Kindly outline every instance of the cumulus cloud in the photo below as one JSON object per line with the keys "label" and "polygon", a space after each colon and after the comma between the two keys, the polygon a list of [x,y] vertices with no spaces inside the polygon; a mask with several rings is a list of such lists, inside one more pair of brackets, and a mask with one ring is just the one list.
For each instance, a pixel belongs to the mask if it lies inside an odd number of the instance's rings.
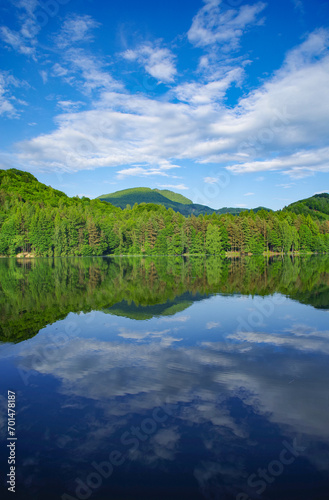
{"label": "cumulus cloud", "polygon": [[122,55],[127,61],[136,61],[144,67],[145,71],[160,82],[167,83],[173,82],[176,74],[177,73],[175,65],[175,57],[169,49],[160,47],[159,43],[153,47],[151,44],[144,44],[133,50],[131,49],[126,50]]}
{"label": "cumulus cloud", "polygon": [[[49,349],[50,338],[44,335],[20,346],[18,366],[23,371],[33,370],[38,373],[52,375],[58,379],[61,393],[71,397],[112,402],[107,404],[108,418],[126,418],[135,413],[140,414],[157,406],[163,406],[168,403],[175,405],[177,414],[182,422],[213,425],[218,437],[228,435],[248,439],[249,431],[245,426],[244,419],[237,421],[230,414],[225,403],[227,398],[237,397],[270,423],[280,426],[284,435],[290,429],[294,436],[299,432],[309,436],[329,439],[325,407],[326,402],[326,386],[322,383],[327,364],[328,345],[328,331],[311,331],[300,326],[286,332],[278,334],[243,332],[233,333],[227,338],[228,342],[208,342],[193,346],[182,346],[177,342],[173,346],[159,342],[159,338],[168,336],[165,332],[148,331],[142,343],[139,334],[144,332],[130,330],[120,331],[128,335],[121,342],[101,341],[95,339],[73,338],[62,348]],[[316,351],[323,353],[324,358],[315,358],[307,354]],[[166,439],[165,433],[154,440],[159,444]],[[211,440],[207,445],[208,449],[215,445]],[[174,441],[172,436],[167,436],[168,442]],[[275,349],[275,364],[271,361]]]}
{"label": "cumulus cloud", "polygon": [[204,105],[223,100],[229,87],[235,82],[240,82],[242,77],[243,72],[243,68],[233,68],[226,72],[221,79],[211,81],[204,84],[200,82],[186,83],[176,86],[174,90],[174,93],[180,101],[187,102],[193,105]]}
{"label": "cumulus cloud", "polygon": [[[328,83],[329,61],[329,31],[322,29],[310,34],[300,45],[289,52],[281,68],[258,88],[242,98],[234,108],[226,107],[224,97],[229,86],[241,78],[241,68],[231,69],[214,81],[180,83],[159,99],[150,96],[131,94],[104,69],[103,64],[80,48],[68,48],[61,63],[53,66],[52,71],[85,94],[93,95],[97,90],[97,97],[92,98],[92,110],[79,112],[65,112],[57,117],[55,130],[19,144],[20,153],[19,160],[32,169],[60,169],[66,171],[74,171],[106,166],[120,167],[117,177],[158,175],[173,178],[169,170],[181,160],[188,159],[201,163],[213,163],[226,168],[235,174],[276,170],[296,178],[309,175],[316,171],[328,172],[327,124],[329,113],[329,88]],[[162,49],[142,46],[140,50],[126,52],[126,59],[149,61],[153,53]],[[205,183],[215,183],[215,175],[204,178]]]}

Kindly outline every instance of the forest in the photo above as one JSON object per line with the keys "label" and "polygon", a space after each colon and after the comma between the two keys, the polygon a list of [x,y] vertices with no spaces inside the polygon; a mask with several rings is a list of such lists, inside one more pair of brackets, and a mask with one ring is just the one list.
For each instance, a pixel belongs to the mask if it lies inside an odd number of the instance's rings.
{"label": "forest", "polygon": [[[238,215],[226,214],[192,215],[187,217],[161,205],[140,203],[122,209],[102,200],[76,197],[71,198],[59,191],[40,183],[32,174],[14,169],[0,171],[0,256],[12,256],[28,253],[37,256],[90,256],[113,255],[222,255],[226,253],[252,254],[302,252],[329,253],[329,194],[314,197],[315,208],[307,208],[301,203],[277,212],[261,210],[256,213],[245,210]],[[320,211],[316,208],[320,202]]]}

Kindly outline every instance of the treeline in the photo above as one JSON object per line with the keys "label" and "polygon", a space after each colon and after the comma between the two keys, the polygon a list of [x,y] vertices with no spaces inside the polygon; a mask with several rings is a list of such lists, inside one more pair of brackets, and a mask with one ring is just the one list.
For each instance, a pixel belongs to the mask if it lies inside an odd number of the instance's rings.
{"label": "treeline", "polygon": [[259,254],[266,252],[329,252],[329,220],[314,219],[310,215],[298,214],[289,211],[269,212],[262,210],[256,213],[246,211],[237,216],[226,214],[220,215],[216,214],[185,217],[181,214],[155,204],[140,204],[123,210],[104,201],[74,198],[69,198],[64,194],[40,183],[30,174],[11,169],[0,173],[0,255],[11,256],[24,252],[32,253],[38,256],[91,256],[128,254],[163,255],[202,254],[220,255],[225,252],[233,252]]}

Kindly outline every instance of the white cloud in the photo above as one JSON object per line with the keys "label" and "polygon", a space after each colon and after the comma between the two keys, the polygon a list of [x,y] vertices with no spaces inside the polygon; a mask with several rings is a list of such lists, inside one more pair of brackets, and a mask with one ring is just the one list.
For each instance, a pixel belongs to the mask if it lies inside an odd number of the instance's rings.
{"label": "white cloud", "polygon": [[56,38],[56,44],[60,49],[64,49],[73,45],[77,43],[90,43],[93,39],[92,30],[100,26],[91,16],[87,15],[73,15],[66,18],[64,22],[60,32]]}
{"label": "white cloud", "polygon": [[256,194],[252,192],[247,192],[249,193],[245,193],[244,196],[252,196]]}
{"label": "white cloud", "polygon": [[239,47],[239,41],[246,29],[258,22],[258,16],[264,9],[267,4],[260,2],[253,5],[243,5],[238,9],[222,10],[220,4],[220,0],[211,1],[206,1],[204,6],[197,14],[194,18],[192,25],[188,33],[188,38],[191,43],[198,47],[206,47],[218,45],[225,51],[234,50]]}
{"label": "white cloud", "polygon": [[221,323],[215,322],[207,322],[206,327],[206,329],[210,330],[208,329],[211,329],[216,328],[221,325],[219,324]]}
{"label": "white cloud", "polygon": [[329,354],[328,337],[328,331],[311,331],[307,330],[305,331],[297,325],[293,330],[288,329],[286,334],[277,334],[273,333],[269,334],[264,332],[238,332],[228,335],[228,338],[251,343],[271,344],[277,346],[292,347],[298,351],[304,351],[309,352],[316,351]]}
{"label": "white cloud", "polygon": [[[329,172],[329,165],[328,161],[329,147],[312,150],[302,150],[290,155],[278,157],[278,158],[261,161],[246,162],[246,163],[233,165],[227,168],[234,173],[240,173],[276,170],[282,171],[293,178],[297,179],[311,175],[316,171]],[[286,187],[291,185],[284,184]]]}
{"label": "white cloud", "polygon": [[117,179],[123,179],[130,176],[136,176],[140,177],[149,176],[155,176],[170,177],[172,178],[177,177],[167,173],[168,170],[174,168],[181,168],[177,165],[173,165],[168,163],[166,160],[160,161],[157,167],[143,167],[138,165],[123,169],[117,172]]}
{"label": "white cloud", "polygon": [[240,82],[242,77],[243,72],[243,68],[235,68],[226,72],[221,79],[212,81],[205,84],[197,82],[181,84],[174,89],[174,93],[180,101],[187,102],[196,105],[204,105],[223,100],[229,87],[230,87],[233,82]]}
{"label": "white cloud", "polygon": [[154,47],[150,44],[144,44],[133,50],[129,49],[121,55],[128,61],[136,61],[144,67],[145,71],[160,82],[167,83],[173,82],[176,75],[175,58],[173,54],[166,48],[160,48],[159,43]]}
{"label": "white cloud", "polygon": [[40,30],[40,28],[35,15],[35,11],[39,5],[38,0],[20,0],[14,3],[18,10],[18,19],[21,26],[20,30],[18,31],[11,30],[8,26],[0,26],[0,37],[7,46],[21,54],[32,57],[32,59],[36,60],[36,48],[37,40],[36,38]]}
{"label": "white cloud", "polygon": [[0,26],[0,36],[5,43],[13,49],[22,54],[35,58],[36,51],[30,40],[27,40],[25,36],[19,32],[14,31],[6,26]]}
{"label": "white cloud", "polygon": [[213,177],[206,177],[203,179],[205,183],[210,184],[214,184],[218,182],[218,179]]}
{"label": "white cloud", "polygon": [[61,108],[64,112],[72,112],[78,110],[84,103],[81,101],[61,100],[60,99],[57,103],[57,107]]}
{"label": "white cloud", "polygon": [[[328,31],[318,30],[310,35],[301,45],[288,53],[282,68],[258,88],[245,97],[233,108],[226,108],[224,103],[217,99],[232,80],[239,77],[239,72],[231,73],[225,82],[221,81],[180,85],[160,99],[139,95],[132,95],[121,87],[103,67],[101,63],[79,49],[69,49],[65,55],[65,66],[68,72],[63,78],[75,77],[71,84],[77,86],[82,92],[89,93],[95,90],[100,91],[100,97],[92,102],[92,110],[76,113],[64,113],[56,118],[56,130],[20,144],[20,161],[31,168],[56,169],[72,171],[108,166],[123,167],[118,173],[119,178],[134,175],[145,176],[152,175],[169,176],[167,167],[180,160],[187,159],[202,163],[215,163],[220,167],[226,167],[235,174],[276,170],[296,178],[311,174],[316,171],[329,172],[329,165],[327,160],[329,153],[327,132],[329,111],[329,74]],[[204,178],[205,183],[216,182],[215,175]],[[65,73],[61,65],[56,67],[57,73]],[[166,168],[165,159],[169,162]]]}
{"label": "white cloud", "polygon": [[46,84],[48,80],[48,75],[47,71],[43,70],[42,70],[39,72],[41,77],[44,84]]}
{"label": "white cloud", "polygon": [[13,95],[13,88],[23,87],[28,83],[20,81],[7,72],[0,70],[0,116],[5,115],[13,118],[18,116],[18,111],[13,104],[19,103],[17,104],[26,105],[25,101],[19,99]]}
{"label": "white cloud", "polygon": [[184,184],[175,185],[171,184],[165,184],[163,185],[159,185],[160,188],[169,189],[185,190],[190,189]]}
{"label": "white cloud", "polygon": [[183,323],[189,320],[190,318],[190,316],[184,315],[180,316],[176,314],[173,316],[165,316],[158,318],[158,321],[165,322],[183,322]]}
{"label": "white cloud", "polygon": [[69,71],[61,65],[59,63],[55,63],[52,69],[52,72],[54,76],[58,76],[60,77],[68,75]]}
{"label": "white cloud", "polygon": [[128,330],[124,327],[119,328],[120,333],[117,335],[120,337],[127,339],[139,341],[139,340],[143,340],[147,338],[155,338],[159,337],[161,338],[165,336],[171,330],[167,329],[160,331],[134,331]]}
{"label": "white cloud", "polygon": [[[106,406],[108,424],[104,430],[104,419],[93,423],[92,432],[88,431],[88,412],[80,411],[87,419],[80,424],[86,431],[83,443],[72,435],[70,451],[85,447],[83,455],[100,448],[105,436],[111,436],[113,419],[124,431],[128,426],[126,418],[136,414],[143,415],[156,406],[165,409],[167,404],[172,404],[178,430],[165,426],[148,441],[170,450],[179,442],[179,425],[205,424],[207,429],[211,428],[206,447],[213,453],[219,453],[227,439],[230,450],[235,442],[238,448],[244,440],[249,440],[251,430],[244,420],[233,418],[227,404],[228,398],[236,397],[252,411],[285,436],[302,434],[304,439],[310,438],[313,447],[315,440],[322,444],[328,440],[327,402],[327,387],[322,382],[327,359],[311,356],[304,358],[303,354],[318,352],[328,354],[328,332],[308,332],[298,328],[285,334],[252,333],[232,334],[230,342],[209,342],[194,346],[181,346],[177,342],[174,349],[159,341],[162,336],[152,335],[144,342],[130,336],[131,342],[104,342],[94,339],[72,337],[62,349],[54,349],[51,356],[38,356],[37,362],[35,353],[48,352],[51,333],[40,335],[21,345],[18,358],[18,368],[56,377],[60,393],[76,401],[76,396],[82,396],[86,406],[90,403],[86,399],[110,402]],[[160,453],[161,459],[171,459],[172,455]],[[213,455],[218,463],[224,463],[217,455]],[[142,454],[147,457],[151,454],[147,450]],[[275,363],[270,363],[275,353]],[[135,332],[124,330],[129,335]],[[222,452],[228,456],[227,449]]]}
{"label": "white cloud", "polygon": [[52,71],[54,76],[62,77],[67,84],[77,88],[83,93],[88,95],[95,91],[114,90],[122,89],[122,86],[119,82],[115,81],[110,73],[104,69],[104,65],[102,61],[80,48],[68,48],[63,55],[63,59],[62,64],[57,63],[53,66]]}
{"label": "white cloud", "polygon": [[282,184],[277,184],[276,187],[280,187],[284,189],[288,189],[292,188],[295,184],[296,183],[284,183]]}
{"label": "white cloud", "polygon": [[12,104],[8,95],[6,78],[4,74],[0,72],[0,115],[4,114],[13,115],[14,113],[14,108]]}

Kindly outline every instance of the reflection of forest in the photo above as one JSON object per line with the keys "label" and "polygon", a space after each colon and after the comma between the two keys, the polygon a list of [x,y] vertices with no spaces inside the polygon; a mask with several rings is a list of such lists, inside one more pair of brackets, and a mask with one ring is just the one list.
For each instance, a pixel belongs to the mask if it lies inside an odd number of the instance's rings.
{"label": "reflection of forest", "polygon": [[47,258],[18,261],[14,259],[0,259],[0,305],[1,313],[0,340],[17,342],[31,337],[48,324],[64,318],[70,312],[98,310],[137,319],[147,319],[154,316],[171,315],[188,307],[194,302],[214,293],[264,295],[280,292],[303,303],[319,308],[329,308],[329,256],[310,256],[297,258],[275,258],[268,260],[263,257],[253,257],[231,260],[216,257],[138,258]]}

